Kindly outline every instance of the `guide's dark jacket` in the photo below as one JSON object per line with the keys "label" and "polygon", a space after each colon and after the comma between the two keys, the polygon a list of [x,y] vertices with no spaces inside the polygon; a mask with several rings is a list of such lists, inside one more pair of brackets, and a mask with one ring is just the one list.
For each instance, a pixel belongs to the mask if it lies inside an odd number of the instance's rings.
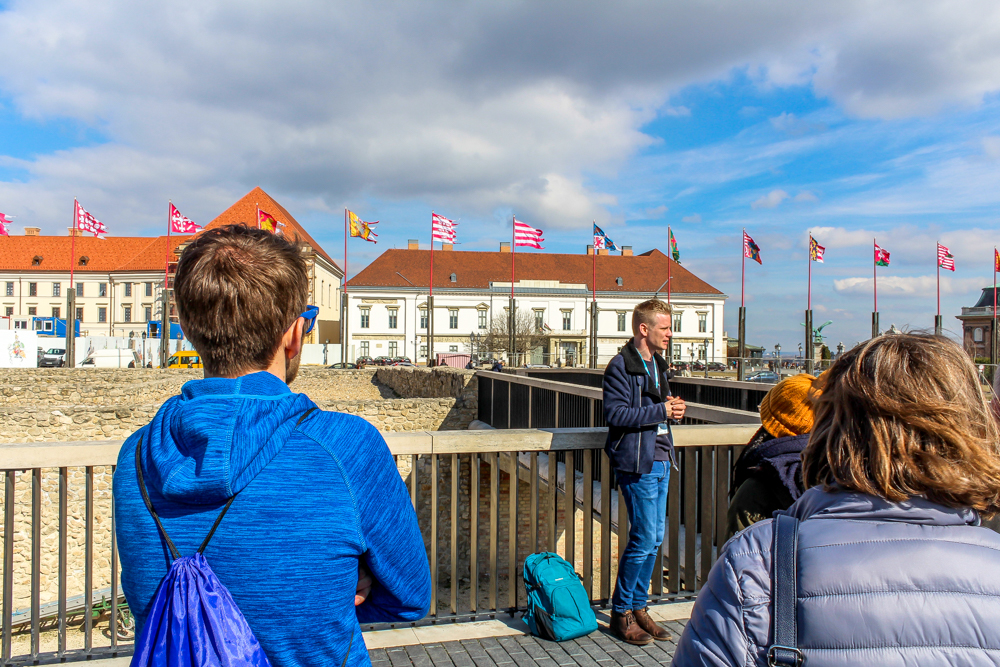
{"label": "guide's dark jacket", "polygon": [[[633,341],[630,340],[606,367],[603,380],[603,403],[605,420],[608,426],[608,437],[605,450],[615,470],[646,475],[651,472],[655,456],[657,427],[661,423],[669,423],[664,402],[671,394],[667,375],[668,365],[662,357],[655,355],[660,388],[658,394]],[[671,435],[671,461],[673,456]]]}

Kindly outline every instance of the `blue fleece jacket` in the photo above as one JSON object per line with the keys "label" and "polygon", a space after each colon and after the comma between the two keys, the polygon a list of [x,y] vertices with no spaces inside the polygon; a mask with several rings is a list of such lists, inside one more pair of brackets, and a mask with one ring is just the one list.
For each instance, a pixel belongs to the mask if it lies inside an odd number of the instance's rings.
{"label": "blue fleece jacket", "polygon": [[[414,621],[426,615],[430,597],[429,567],[419,527],[405,487],[382,436],[365,420],[341,413],[314,411],[296,427],[299,418],[315,404],[267,372],[231,379],[204,379],[185,383],[181,394],[166,401],[150,424],[133,434],[123,445],[114,477],[115,526],[122,567],[122,588],[141,631],[157,589],[171,562],[168,550],[141,498],[135,471],[135,446],[142,437],[143,472],[152,503],[181,554],[193,555],[228,498],[239,493],[203,555],[230,592],[274,666],[340,664],[353,637],[349,665],[370,665],[358,623]],[[356,609],[353,602],[359,562],[365,563],[376,581],[368,600]]]}

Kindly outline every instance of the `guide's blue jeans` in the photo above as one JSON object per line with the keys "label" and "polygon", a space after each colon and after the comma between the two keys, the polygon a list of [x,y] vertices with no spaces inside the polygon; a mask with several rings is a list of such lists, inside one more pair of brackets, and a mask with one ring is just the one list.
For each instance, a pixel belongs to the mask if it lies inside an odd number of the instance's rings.
{"label": "guide's blue jeans", "polygon": [[619,613],[647,607],[648,591],[656,559],[656,554],[663,540],[665,527],[670,466],[669,461],[654,461],[651,473],[642,475],[618,472],[618,483],[627,508],[630,524],[628,540],[619,564],[618,575],[612,598],[612,610]]}

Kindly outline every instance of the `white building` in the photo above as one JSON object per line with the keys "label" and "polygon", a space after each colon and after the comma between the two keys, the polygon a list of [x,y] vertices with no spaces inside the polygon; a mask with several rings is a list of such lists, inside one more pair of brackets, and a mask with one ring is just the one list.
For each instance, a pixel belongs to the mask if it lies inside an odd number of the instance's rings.
{"label": "white building", "polygon": [[[66,319],[67,292],[70,288],[70,265],[73,264],[73,282],[76,293],[76,315],[81,336],[159,337],[163,288],[168,261],[172,278],[178,255],[193,236],[127,237],[108,236],[104,240],[78,234],[74,242],[69,229],[66,236],[42,236],[37,227],[25,227],[23,236],[0,237],[0,316],[8,318],[9,328],[36,329],[44,335],[51,322],[35,322],[34,317]],[[310,276],[310,302],[321,307],[317,326],[307,338],[306,343],[339,343],[339,296],[343,271],[289,213],[260,188],[256,188],[208,224],[206,229],[241,222],[255,226],[258,205],[285,225],[283,233],[301,240]],[[172,321],[176,323],[176,312],[172,307]]]}
{"label": "white building", "polygon": [[[631,313],[636,304],[655,296],[667,301],[667,266],[670,261],[671,285],[670,301],[674,309],[674,335],[671,353],[676,360],[726,361],[726,340],[723,328],[725,295],[655,249],[635,256],[626,245],[620,255],[601,254],[597,257],[598,363],[604,366],[631,337]],[[347,283],[348,309],[347,343],[349,361],[362,356],[405,356],[424,364],[428,357],[427,341],[428,325],[427,300],[430,282],[430,250],[422,250],[412,239],[407,249],[388,250]],[[517,310],[532,312],[537,329],[544,332],[546,342],[532,353],[530,363],[567,363],[586,366],[589,355],[589,327],[594,267],[591,247],[580,255],[527,252],[516,253],[515,295]],[[511,257],[509,243],[503,243],[499,252],[453,251],[448,244],[434,252],[434,353],[471,353],[472,338],[486,333],[492,318],[506,318],[510,295]]]}

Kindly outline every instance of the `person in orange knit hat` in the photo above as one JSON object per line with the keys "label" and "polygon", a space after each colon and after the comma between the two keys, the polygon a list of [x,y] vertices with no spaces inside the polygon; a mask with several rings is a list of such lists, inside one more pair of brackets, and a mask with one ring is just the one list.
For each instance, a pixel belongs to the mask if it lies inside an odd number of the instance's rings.
{"label": "person in orange knit hat", "polygon": [[808,374],[800,374],[781,381],[767,393],[760,405],[761,427],[755,434],[737,460],[734,466],[730,493],[731,499],[728,515],[728,535],[730,536],[756,522],[771,517],[774,511],[788,508],[803,492],[801,473],[801,452],[808,443],[814,417],[811,398],[818,391],[813,388],[816,378]]}

